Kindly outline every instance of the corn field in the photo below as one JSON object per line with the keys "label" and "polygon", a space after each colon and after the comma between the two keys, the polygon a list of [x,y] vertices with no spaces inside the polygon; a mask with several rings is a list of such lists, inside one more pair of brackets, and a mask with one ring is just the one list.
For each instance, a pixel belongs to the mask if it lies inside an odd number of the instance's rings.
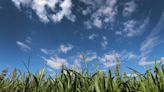
{"label": "corn field", "polygon": [[127,72],[121,73],[120,72],[119,67],[119,63],[115,68],[114,73],[112,73],[110,69],[107,73],[97,70],[95,73],[91,74],[88,73],[87,70],[80,73],[70,69],[66,69],[65,67],[62,68],[61,73],[57,75],[52,77],[47,74],[46,73],[45,69],[40,70],[37,74],[33,74],[28,71],[27,73],[22,73],[16,69],[14,69],[12,73],[8,75],[7,70],[7,69],[3,70],[0,74],[0,92],[164,92],[164,65],[159,66],[155,65],[152,69],[153,70],[148,70],[143,74],[140,73],[135,70],[131,69],[134,74],[135,72],[136,76],[129,76],[125,73]]}

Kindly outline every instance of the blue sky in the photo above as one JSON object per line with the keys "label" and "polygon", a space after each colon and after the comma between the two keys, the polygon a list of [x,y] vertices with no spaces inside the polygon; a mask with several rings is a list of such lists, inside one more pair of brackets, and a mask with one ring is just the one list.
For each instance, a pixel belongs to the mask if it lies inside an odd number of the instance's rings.
{"label": "blue sky", "polygon": [[[25,67],[23,64],[23,62],[27,63],[29,56],[30,58],[30,70],[34,72],[44,67],[51,73],[53,71],[60,71],[62,64],[70,68],[80,71],[85,68],[85,64],[82,58],[84,53],[86,57],[86,61],[89,65],[89,70],[94,71],[96,65],[102,70],[112,69],[117,63],[121,63],[121,71],[125,71],[130,72],[127,66],[135,69],[143,73],[145,67],[153,66],[155,59],[157,63],[164,62],[164,25],[164,0],[1,0],[0,3],[0,71],[6,67],[12,70],[15,67],[25,72]],[[116,58],[119,58],[120,62],[117,62]]]}

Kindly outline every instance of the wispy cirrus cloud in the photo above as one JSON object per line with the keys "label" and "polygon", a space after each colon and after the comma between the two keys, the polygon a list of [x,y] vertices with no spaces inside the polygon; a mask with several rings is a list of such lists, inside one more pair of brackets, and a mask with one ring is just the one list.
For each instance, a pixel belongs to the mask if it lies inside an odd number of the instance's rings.
{"label": "wispy cirrus cloud", "polygon": [[140,60],[139,65],[144,65],[142,66],[147,65],[154,64],[154,61],[152,61],[152,62],[147,60],[148,58],[148,56],[147,55],[151,53],[153,48],[158,45],[160,41],[159,40],[159,35],[158,35],[162,30],[164,27],[163,28],[164,20],[164,12],[161,16],[161,18],[159,20],[158,24],[156,26],[146,38],[142,43],[140,49],[141,56],[140,54]]}
{"label": "wispy cirrus cloud", "polygon": [[162,56],[160,59],[151,61],[147,61],[146,58],[143,57],[139,63],[139,65],[145,66],[148,65],[159,64],[159,63],[163,64],[164,62],[164,60]]}
{"label": "wispy cirrus cloud", "polygon": [[21,50],[26,52],[31,50],[31,48],[26,44],[20,41],[16,41],[16,43],[20,48]]}
{"label": "wispy cirrus cloud", "polygon": [[[32,8],[30,9],[33,10],[38,17],[39,17],[40,21],[46,23],[52,21],[55,23],[58,23],[59,22],[65,17],[69,20],[73,22],[74,22],[76,17],[74,17],[76,16],[72,14],[72,4],[71,0],[62,0],[64,1],[60,0],[12,0],[12,1],[15,5],[17,8],[21,10],[22,7]],[[62,9],[60,10],[55,10],[58,8],[57,5],[60,5],[58,6]],[[50,11],[48,10],[53,11],[53,13],[47,12]]]}
{"label": "wispy cirrus cloud", "polygon": [[26,51],[24,52],[31,51],[32,50],[29,44],[32,44],[32,40],[31,36],[29,36],[23,41],[16,41],[16,43],[22,51]]}
{"label": "wispy cirrus cloud", "polygon": [[45,54],[48,55],[50,55],[54,53],[56,51],[54,50],[48,49],[40,48],[40,51]]}
{"label": "wispy cirrus cloud", "polygon": [[29,35],[25,40],[26,43],[31,44],[32,43],[32,39]]}

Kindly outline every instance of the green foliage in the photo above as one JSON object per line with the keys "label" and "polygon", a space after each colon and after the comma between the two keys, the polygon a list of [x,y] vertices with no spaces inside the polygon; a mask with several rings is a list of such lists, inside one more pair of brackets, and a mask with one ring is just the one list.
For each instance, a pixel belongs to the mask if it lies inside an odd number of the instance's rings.
{"label": "green foliage", "polygon": [[154,65],[153,71],[147,69],[145,74],[141,74],[135,70],[130,68],[134,74],[137,76],[128,76],[125,71],[121,75],[119,68],[119,64],[115,67],[115,71],[113,75],[110,69],[107,74],[105,72],[97,70],[95,73],[91,74],[86,74],[86,72],[83,72],[79,73],[73,70],[69,69],[67,69],[63,66],[60,74],[56,76],[53,78],[47,74],[46,73],[45,69],[40,70],[37,74],[33,74],[28,71],[27,73],[22,73],[17,71],[19,70],[15,69],[14,69],[12,73],[8,75],[7,70],[8,69],[4,69],[0,74],[0,92],[164,92],[164,65],[160,66]]}

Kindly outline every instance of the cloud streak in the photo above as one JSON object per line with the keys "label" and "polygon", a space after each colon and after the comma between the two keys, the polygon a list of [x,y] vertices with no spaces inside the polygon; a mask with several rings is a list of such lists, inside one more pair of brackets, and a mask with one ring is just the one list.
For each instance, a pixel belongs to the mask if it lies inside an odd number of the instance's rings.
{"label": "cloud streak", "polygon": [[26,44],[20,41],[16,41],[16,43],[20,48],[21,50],[26,52],[31,50],[31,48]]}
{"label": "cloud streak", "polygon": [[40,51],[45,54],[48,55],[50,55],[54,53],[56,51],[53,50],[41,48]]}
{"label": "cloud streak", "polygon": [[160,19],[158,20],[160,20],[156,26],[146,38],[142,43],[141,45],[140,52],[141,52],[139,65],[144,65],[142,66],[147,65],[153,64],[153,62],[149,61],[147,61],[147,57],[148,59],[147,55],[152,52],[152,49],[159,44],[159,38],[158,34],[161,32],[164,27],[163,28],[164,20],[164,12],[163,12]]}

